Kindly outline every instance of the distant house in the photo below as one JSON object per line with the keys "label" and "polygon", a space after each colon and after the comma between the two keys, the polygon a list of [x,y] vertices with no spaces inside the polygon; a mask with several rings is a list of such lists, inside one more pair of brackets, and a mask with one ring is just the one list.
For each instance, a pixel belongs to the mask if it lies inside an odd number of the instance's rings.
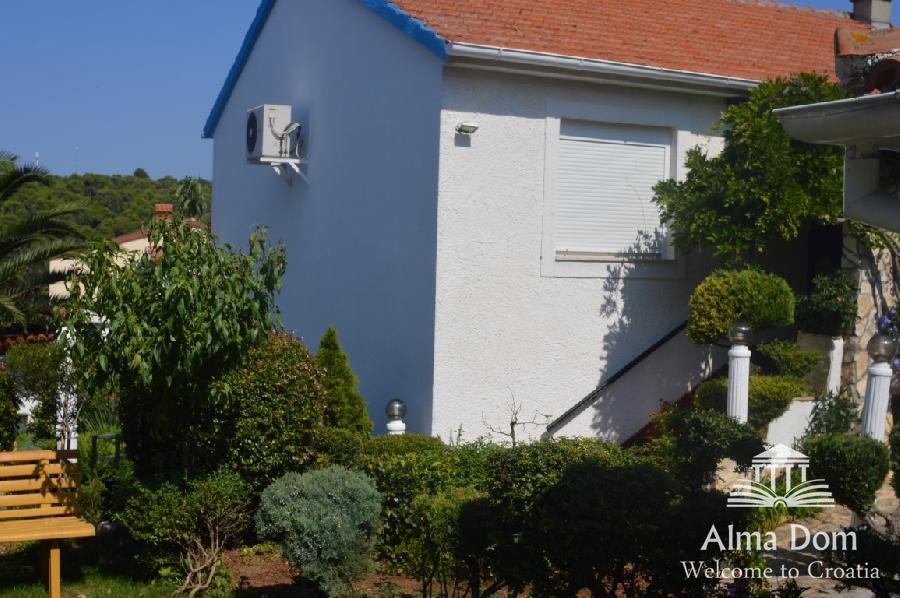
{"label": "distant house", "polygon": [[[710,267],[703,258],[674,256],[651,200],[653,183],[667,177],[685,177],[684,152],[699,144],[717,152],[722,142],[710,131],[724,107],[764,79],[806,70],[833,74],[833,39],[836,28],[870,29],[846,15],[752,0],[551,0],[393,0],[263,0],[203,130],[214,142],[214,233],[237,244],[257,222],[288,245],[288,271],[280,301],[286,326],[312,342],[330,325],[337,326],[375,418],[392,397],[408,402],[408,429],[447,436],[460,430],[468,438],[508,427],[514,404],[520,419],[551,424],[525,426],[522,435],[590,435],[622,441],[643,426],[662,400],[677,399],[721,363],[721,355],[689,344],[682,331],[689,292]],[[302,128],[307,183],[245,161],[247,110],[262,104],[288,104]],[[796,278],[805,277],[805,256],[796,256]],[[862,15],[871,1],[860,0],[855,6]]]}
{"label": "distant house", "polygon": [[[150,247],[147,230],[139,230],[117,236],[115,240],[121,250],[129,254],[141,254],[149,251]],[[77,270],[81,263],[79,259],[63,258],[57,258],[49,262],[49,273],[69,273]],[[59,300],[67,298],[69,294],[66,280],[49,284],[49,295],[52,300]],[[155,204],[155,218],[162,219],[172,217],[174,206],[168,203]],[[187,220],[188,225],[198,229],[208,229],[207,224],[192,218]]]}

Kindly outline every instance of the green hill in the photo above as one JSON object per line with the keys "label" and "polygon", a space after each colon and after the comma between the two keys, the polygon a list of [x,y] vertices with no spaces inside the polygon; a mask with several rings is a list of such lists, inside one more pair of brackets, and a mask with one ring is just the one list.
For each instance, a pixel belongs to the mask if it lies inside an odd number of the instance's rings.
{"label": "green hill", "polygon": [[[84,208],[77,218],[78,222],[88,228],[91,236],[108,238],[140,229],[154,213],[154,203],[175,203],[175,192],[178,181],[170,176],[151,180],[142,169],[137,169],[134,175],[77,174],[66,176],[50,175],[50,185],[31,184],[24,186],[8,201],[4,204],[0,213],[0,225],[63,201],[80,201]],[[206,195],[210,194],[211,186],[209,181],[201,180]]]}

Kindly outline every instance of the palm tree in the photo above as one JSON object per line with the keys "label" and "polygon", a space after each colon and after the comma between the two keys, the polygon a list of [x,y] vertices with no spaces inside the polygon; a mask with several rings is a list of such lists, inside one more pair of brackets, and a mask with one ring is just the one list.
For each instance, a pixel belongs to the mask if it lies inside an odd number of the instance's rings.
{"label": "palm tree", "polygon": [[[85,236],[71,217],[81,208],[75,203],[62,203],[48,210],[40,211],[24,218],[0,225],[0,329],[15,325],[25,326],[46,309],[46,298],[49,284],[64,277],[62,273],[50,274],[48,266],[49,259],[76,255],[86,247]],[[0,205],[13,197],[17,190],[27,184],[49,184],[49,172],[44,168],[31,164],[19,164],[16,155],[0,150]]]}

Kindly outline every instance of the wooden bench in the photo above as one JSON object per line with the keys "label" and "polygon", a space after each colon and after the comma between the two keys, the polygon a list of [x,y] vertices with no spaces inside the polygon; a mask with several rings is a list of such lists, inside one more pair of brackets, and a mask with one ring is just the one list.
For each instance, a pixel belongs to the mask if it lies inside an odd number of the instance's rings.
{"label": "wooden bench", "polygon": [[36,450],[26,451],[0,452],[0,542],[43,541],[47,552],[47,577],[49,597],[60,598],[60,539],[95,536],[95,527],[75,514],[75,503],[77,496],[77,466],[67,460],[77,457],[77,451]]}

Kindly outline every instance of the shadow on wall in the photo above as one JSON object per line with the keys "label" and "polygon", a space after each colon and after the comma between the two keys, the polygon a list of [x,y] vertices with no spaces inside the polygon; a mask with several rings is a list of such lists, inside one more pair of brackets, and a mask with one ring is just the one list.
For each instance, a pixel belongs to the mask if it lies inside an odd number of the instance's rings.
{"label": "shadow on wall", "polygon": [[[659,410],[663,402],[675,402],[709,376],[724,361],[723,351],[712,347],[693,345],[687,338],[683,326],[687,318],[689,297],[697,281],[690,275],[697,272],[704,276],[710,267],[697,263],[695,256],[680,256],[677,261],[660,262],[666,242],[660,230],[650,233],[642,232],[622,256],[629,260],[609,267],[600,314],[607,322],[607,332],[602,341],[607,366],[600,374],[596,395],[591,403],[590,429],[597,437],[618,442],[624,442],[648,423],[651,413]],[[607,388],[600,387],[614,378]]]}

